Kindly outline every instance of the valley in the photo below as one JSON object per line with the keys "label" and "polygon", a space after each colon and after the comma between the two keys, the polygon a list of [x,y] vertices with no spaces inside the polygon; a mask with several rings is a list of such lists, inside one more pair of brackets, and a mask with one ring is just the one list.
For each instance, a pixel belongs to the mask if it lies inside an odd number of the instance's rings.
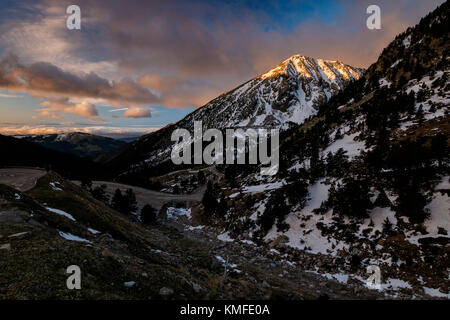
{"label": "valley", "polygon": [[[412,27],[397,35],[366,70],[340,62],[294,54],[265,72],[218,96],[178,121],[127,142],[77,132],[47,135],[0,136],[0,299],[249,300],[383,299],[413,300],[450,300],[450,31],[450,1],[446,1]],[[237,139],[239,147],[227,154],[223,142],[229,129],[276,131],[272,152],[258,155],[275,163],[257,163],[257,149],[267,151],[267,140]],[[66,267],[77,264],[82,271],[82,290],[67,290],[66,285]],[[217,149],[203,160],[203,148],[218,144]],[[191,138],[204,132],[210,136],[203,142]],[[172,155],[183,149],[176,161]],[[273,165],[273,170],[268,174],[267,165]]]}
{"label": "valley", "polygon": [[[237,241],[218,235],[217,231],[208,227],[192,226],[188,215],[176,214],[161,219],[157,225],[148,227],[139,226],[137,222],[112,212],[84,194],[83,205],[76,210],[67,205],[69,199],[75,207],[78,200],[72,198],[73,191],[82,196],[84,191],[51,173],[40,178],[36,187],[23,194],[18,193],[33,210],[34,214],[29,214],[23,204],[18,203],[16,196],[2,200],[0,214],[0,243],[8,242],[10,249],[1,249],[2,298],[9,298],[19,289],[21,298],[121,298],[184,299],[193,297],[215,299],[236,299],[243,298],[270,299],[276,297],[286,299],[314,299],[321,298],[344,299],[354,297],[364,299],[382,297],[376,292],[368,290],[362,282],[357,280],[347,283],[342,283],[331,277],[301,267],[306,257],[301,255],[295,259],[274,249],[268,251],[250,242]],[[76,292],[64,290],[65,278],[63,270],[57,272],[54,277],[46,279],[55,266],[63,266],[64,261],[75,263],[83,270],[83,290]],[[36,201],[45,201],[45,206],[68,211],[73,220],[62,218],[40,206]],[[62,188],[57,195],[49,197],[53,189],[47,182],[51,180]],[[33,270],[34,278],[22,277],[18,283],[15,273],[28,274]],[[161,294],[159,288],[169,287],[172,291],[169,295]],[[37,255],[43,257],[32,262],[27,260],[29,255]],[[223,287],[221,285],[225,263],[228,269]],[[80,231],[87,226],[98,232],[94,233]],[[101,223],[103,214],[110,216],[105,224]],[[146,201],[143,189],[135,188],[136,192],[142,191],[142,201]],[[128,289],[124,283],[131,281],[135,284]],[[110,268],[119,268],[120,272],[109,273]],[[29,169],[30,179],[34,179],[33,172]],[[149,191],[149,200],[156,194]],[[66,237],[76,233],[81,237]],[[14,273],[11,268],[21,265]],[[114,184],[110,187],[128,187]],[[180,212],[191,210],[181,207]],[[39,281],[38,288],[32,285]]]}

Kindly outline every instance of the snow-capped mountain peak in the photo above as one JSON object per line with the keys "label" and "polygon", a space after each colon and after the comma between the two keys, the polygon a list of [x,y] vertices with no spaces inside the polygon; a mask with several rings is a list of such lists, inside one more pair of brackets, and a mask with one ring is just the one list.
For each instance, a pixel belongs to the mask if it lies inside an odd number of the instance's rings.
{"label": "snow-capped mountain peak", "polygon": [[289,122],[300,124],[307,118],[317,112],[318,106],[326,102],[335,94],[344,88],[349,81],[359,79],[365,70],[352,67],[341,62],[321,59],[316,59],[301,55],[295,55],[285,60],[275,67],[245,83],[239,87],[213,100],[181,121],[202,120],[206,127],[213,127],[218,128],[240,126],[266,126],[282,128],[286,128]]}
{"label": "snow-capped mountain peak", "polygon": [[332,81],[338,79],[346,81],[359,78],[363,70],[346,65],[341,62],[332,60],[316,59],[297,54],[288,58],[274,68],[262,74],[259,78],[264,79],[276,77],[282,75],[294,77],[298,77],[301,76],[307,78],[321,79]]}

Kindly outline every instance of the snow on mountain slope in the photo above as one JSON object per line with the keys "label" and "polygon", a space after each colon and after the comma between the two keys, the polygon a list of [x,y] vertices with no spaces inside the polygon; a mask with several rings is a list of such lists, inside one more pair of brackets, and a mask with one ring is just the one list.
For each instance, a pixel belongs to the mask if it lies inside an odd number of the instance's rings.
{"label": "snow on mountain slope", "polygon": [[275,67],[235,89],[215,99],[186,118],[204,121],[205,127],[218,128],[240,126],[268,126],[286,128],[288,122],[299,124],[312,115],[316,114],[318,106],[326,102],[335,94],[344,88],[349,81],[359,79],[364,70],[346,65],[340,62],[312,58],[300,55],[294,55]]}

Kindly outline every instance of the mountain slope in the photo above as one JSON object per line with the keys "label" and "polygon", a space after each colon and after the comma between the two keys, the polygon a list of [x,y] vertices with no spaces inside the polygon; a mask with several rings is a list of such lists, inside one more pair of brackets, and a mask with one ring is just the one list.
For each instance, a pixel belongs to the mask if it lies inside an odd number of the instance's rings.
{"label": "mountain slope", "polygon": [[[156,224],[144,225],[133,215],[122,215],[103,203],[96,200],[85,190],[50,171],[40,178],[33,189],[25,192],[0,184],[0,276],[1,282],[0,299],[131,299],[135,300],[186,299],[217,299],[222,300],[245,299],[317,299],[324,296],[333,299],[375,299],[382,296],[359,285],[344,286],[335,281],[329,281],[325,288],[320,277],[279,261],[276,266],[269,269],[265,266],[269,255],[252,246],[237,243],[224,245],[222,241],[213,238],[209,232],[201,233],[180,221],[176,215],[164,218],[163,213]],[[68,290],[66,285],[69,275],[66,271],[70,265],[77,265],[81,271],[81,290]],[[180,208],[170,208],[173,212],[188,211]],[[278,277],[279,272],[286,272],[286,277]],[[229,259],[230,263],[226,264],[222,257]],[[226,278],[222,275],[227,267]]]}
{"label": "mountain slope", "polygon": [[53,150],[74,154],[81,157],[86,157],[93,158],[121,147],[125,144],[125,142],[106,137],[98,136],[85,133],[73,132],[74,133],[39,135],[16,136],[19,138],[36,143]]}
{"label": "mountain slope", "polygon": [[291,128],[282,134],[280,149],[281,163],[278,175],[270,178],[260,175],[258,166],[224,166],[225,179],[209,192],[216,198],[228,204],[226,212],[217,204],[203,210],[211,222],[235,237],[273,246],[280,251],[291,247],[318,255],[317,272],[356,278],[365,272],[367,265],[375,265],[381,268],[387,290],[432,293],[437,297],[449,297],[448,274],[448,245],[450,241],[450,161],[449,157],[450,127],[450,65],[449,48],[450,2],[447,1],[415,26],[397,37],[383,52],[376,63],[371,66],[363,78],[353,83],[321,107],[317,115],[302,125]]}
{"label": "mountain slope", "polygon": [[311,58],[299,55],[295,55],[284,61],[276,67],[249,81],[235,89],[220,96],[195,111],[176,123],[148,135],[142,137],[120,151],[112,153],[106,158],[105,162],[126,181],[146,185],[142,179],[155,174],[171,171],[170,155],[173,144],[170,139],[173,130],[180,128],[185,128],[193,132],[193,121],[202,121],[204,128],[218,128],[254,126],[274,127],[285,129],[291,124],[299,124],[309,117],[317,113],[319,106],[327,101],[334,95],[341,90],[352,80],[359,79],[364,69],[355,68],[336,61],[331,61]]}

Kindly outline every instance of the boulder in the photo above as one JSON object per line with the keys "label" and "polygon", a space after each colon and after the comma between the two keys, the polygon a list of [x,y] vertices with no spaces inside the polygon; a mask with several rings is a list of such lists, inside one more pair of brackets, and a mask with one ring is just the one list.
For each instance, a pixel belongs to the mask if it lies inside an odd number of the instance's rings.
{"label": "boulder", "polygon": [[162,287],[159,292],[160,295],[163,296],[170,296],[174,294],[174,290],[170,288],[166,287]]}

